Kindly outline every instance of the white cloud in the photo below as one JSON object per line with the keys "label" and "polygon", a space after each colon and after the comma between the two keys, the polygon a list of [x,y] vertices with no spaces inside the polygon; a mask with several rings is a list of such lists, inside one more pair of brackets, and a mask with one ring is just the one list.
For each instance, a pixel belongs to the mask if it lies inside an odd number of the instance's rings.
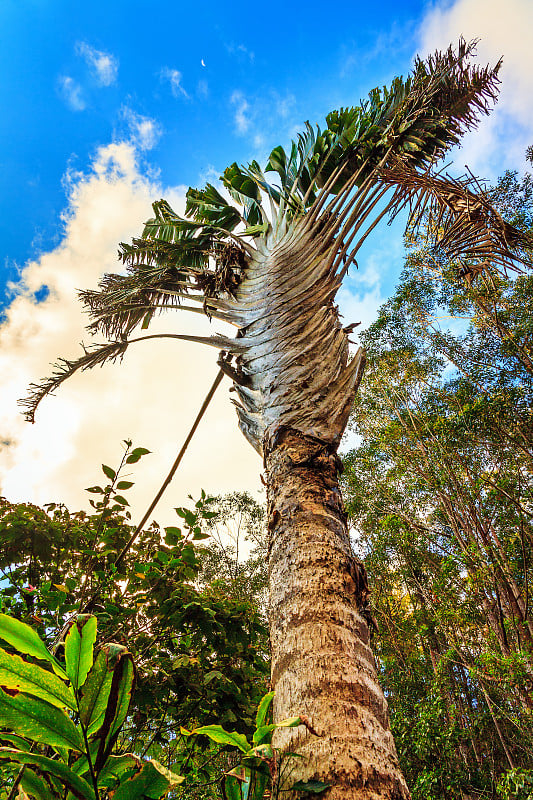
{"label": "white cloud", "polygon": [[234,120],[238,133],[245,134],[249,129],[251,122],[250,117],[247,115],[250,110],[250,106],[248,102],[241,91],[235,89],[230,98],[230,104],[235,107],[234,114]]}
{"label": "white cloud", "polygon": [[181,84],[182,78],[182,74],[177,70],[166,67],[161,70],[160,76],[162,80],[168,81],[170,85],[172,94],[175,98],[184,97],[188,97],[188,94]]}
{"label": "white cloud", "polygon": [[420,50],[425,53],[446,47],[462,36],[468,41],[479,38],[477,62],[495,64],[503,55],[503,64],[500,74],[502,81],[499,102],[490,116],[482,121],[478,130],[466,136],[459,157],[461,165],[466,163],[475,171],[493,178],[505,168],[525,169],[524,150],[533,140],[533,50],[532,43],[533,19],[533,3],[529,0],[507,0],[504,6],[499,0],[456,0],[451,3],[438,3],[426,14],[420,29]]}
{"label": "white cloud", "polygon": [[130,141],[134,143],[138,149],[145,151],[152,149],[157,143],[162,133],[160,125],[152,118],[145,116],[134,111],[126,105],[121,110],[121,115],[128,128]]}
{"label": "white cloud", "polygon": [[59,78],[59,92],[69,107],[74,111],[81,111],[86,108],[86,104],[81,86],[70,76],[63,76]]}
{"label": "white cloud", "polygon": [[118,73],[118,59],[109,53],[95,49],[85,42],[78,42],[76,45],[76,52],[79,56],[83,57],[100,86],[109,86],[116,82]]}
{"label": "white cloud", "polygon": [[234,43],[227,43],[226,48],[229,53],[238,57],[238,58],[248,60],[253,63],[255,59],[255,53],[242,44],[235,45]]}
{"label": "white cloud", "polygon": [[[136,150],[131,142],[118,142],[99,149],[89,174],[71,173],[68,178],[69,204],[64,220],[64,235],[58,247],[26,265],[0,331],[0,372],[3,378],[0,399],[0,493],[14,501],[38,502],[63,501],[72,509],[88,506],[84,488],[101,481],[100,463],[115,465],[121,457],[120,442],[128,438],[154,452],[132,470],[135,488],[130,492],[134,519],[139,520],[173,461],[217,371],[215,350],[166,339],[132,345],[121,365],[111,365],[74,376],[40,406],[34,426],[23,421],[16,404],[31,383],[50,373],[50,363],[60,356],[75,357],[80,353],[79,342],[91,343],[84,326],[88,323],[75,294],[79,288],[95,287],[102,272],[120,269],[116,259],[117,244],[139,234],[143,222],[150,216],[152,199],[164,196],[182,213],[184,206],[184,187],[165,188],[149,180],[139,169]],[[197,496],[201,489],[218,492],[241,488],[257,490],[261,461],[238,430],[225,382],[215,397],[155,518],[166,525],[176,518],[171,508],[186,501],[187,493]],[[153,331],[212,333],[213,328],[204,316],[178,312],[158,319]],[[43,285],[49,288],[48,298],[37,304],[34,295]]]}
{"label": "white cloud", "polygon": [[197,94],[201,97],[206,99],[209,95],[209,86],[207,80],[199,80],[197,86]]}

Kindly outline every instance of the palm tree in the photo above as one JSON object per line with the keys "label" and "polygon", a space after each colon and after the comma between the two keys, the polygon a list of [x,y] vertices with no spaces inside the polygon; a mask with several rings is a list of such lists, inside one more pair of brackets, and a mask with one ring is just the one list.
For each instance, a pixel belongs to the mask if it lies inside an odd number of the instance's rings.
{"label": "palm tree", "polygon": [[[399,767],[369,640],[369,593],[364,566],[352,556],[338,479],[341,467],[337,450],[366,361],[360,349],[350,357],[348,336],[353,326],[343,328],[334,299],[361,245],[382,218],[407,207],[412,228],[423,218],[435,232],[435,246],[461,264],[465,258],[481,272],[487,262],[502,270],[513,268],[530,242],[501,219],[473,177],[455,180],[435,171],[435,164],[478,120],[496,97],[499,66],[480,68],[471,63],[473,46],[460,41],[458,48],[417,60],[408,79],[396,78],[389,88],[374,89],[363,104],[329,113],[324,130],[307,125],[288,153],[280,146],[273,149],[264,172],[255,160],[245,168],[232,163],[221,178],[225,195],[212,185],[188,191],[185,218],[179,217],[163,199],[154,204],[154,218],[146,223],[142,237],[121,245],[120,257],[127,268],[125,274],[105,274],[98,290],[80,293],[92,316],[91,331],[104,333],[108,342],[88,349],[75,361],[61,360],[51,378],[33,387],[27,416],[31,419],[40,400],[75,371],[121,357],[131,343],[151,336],[131,337],[135,328],[147,328],[155,312],[169,308],[193,310],[235,325],[236,337],[165,334],[219,348],[219,366],[232,380],[240,429],[264,460],[267,475],[272,673],[276,716],[307,715],[309,728],[286,729],[278,744],[305,757],[297,760],[294,780],[320,779],[329,783],[328,800],[410,797]],[[277,172],[276,183],[268,182],[267,172]]]}

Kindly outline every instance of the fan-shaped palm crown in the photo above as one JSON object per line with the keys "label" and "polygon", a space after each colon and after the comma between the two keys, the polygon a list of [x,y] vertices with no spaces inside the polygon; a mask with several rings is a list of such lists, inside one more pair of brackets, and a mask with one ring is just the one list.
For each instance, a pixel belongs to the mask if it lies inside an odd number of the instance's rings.
{"label": "fan-shaped palm crown", "polygon": [[[255,160],[245,168],[232,163],[221,178],[228,199],[212,185],[188,191],[185,218],[178,216],[163,199],[153,204],[155,217],[146,223],[142,237],[121,245],[120,258],[128,267],[126,274],[105,274],[98,290],[80,294],[92,314],[91,331],[104,333],[112,342],[87,350],[80,360],[62,362],[52,378],[33,388],[28,414],[31,420],[39,400],[73,372],[123,355],[135,328],[146,328],[159,308],[188,308],[231,323],[238,328],[237,338],[176,336],[213,345],[221,350],[219,364],[234,379],[240,428],[259,453],[266,438],[284,425],[337,445],[365,362],[361,350],[349,361],[347,330],[342,328],[334,298],[362,243],[381,218],[408,206],[412,225],[423,215],[432,221],[437,245],[451,257],[488,261],[499,269],[512,268],[529,242],[499,217],[473,179],[453,180],[433,171],[434,165],[489,108],[496,96],[498,68],[480,68],[471,64],[472,46],[460,41],[458,48],[417,61],[408,79],[396,78],[390,88],[374,89],[361,105],[329,113],[325,130],[307,124],[288,154],[280,145],[272,151],[264,172]],[[274,183],[264,173],[278,173]]]}

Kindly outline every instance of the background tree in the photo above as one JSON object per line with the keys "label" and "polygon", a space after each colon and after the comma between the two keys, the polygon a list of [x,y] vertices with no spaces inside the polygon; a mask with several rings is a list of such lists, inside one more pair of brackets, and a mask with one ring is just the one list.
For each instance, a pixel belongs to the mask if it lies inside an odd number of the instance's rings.
{"label": "background tree", "polygon": [[[380,631],[375,643],[393,713],[393,728],[403,768],[416,798],[489,797],[499,783],[503,797],[528,798],[531,790],[533,747],[531,732],[533,696],[531,603],[533,534],[533,387],[532,268],[514,279],[486,267],[479,273],[468,260],[452,261],[427,247],[428,233],[423,227],[418,236],[409,237],[410,249],[398,289],[363,337],[368,359],[366,380],[356,399],[352,426],[362,435],[361,444],[348,456],[344,482],[358,547],[365,555],[374,590],[374,612]],[[487,195],[517,227],[531,231],[533,202],[531,177],[507,173]]]}
{"label": "background tree", "polygon": [[471,63],[472,47],[461,41],[458,47],[416,62],[408,79],[396,78],[389,88],[375,89],[362,105],[330,113],[324,130],[308,126],[287,155],[281,146],[272,150],[266,170],[277,172],[278,185],[269,183],[256,161],[244,169],[232,164],[221,178],[232,203],[209,183],[204,190],[189,190],[185,219],[176,215],[164,200],[154,204],[155,217],[146,224],[143,236],[120,249],[128,274],[103,276],[99,291],[81,293],[94,319],[90,329],[103,332],[111,342],[89,350],[77,361],[63,361],[52,378],[36,388],[29,402],[31,419],[37,403],[74,371],[123,356],[138,325],[146,329],[157,310],[174,306],[199,311],[237,326],[237,336],[192,337],[182,333],[165,336],[211,344],[221,350],[220,368],[232,378],[241,430],[265,461],[268,498],[271,651],[276,718],[306,713],[321,737],[288,729],[284,745],[301,753],[300,777],[322,779],[332,784],[328,798],[408,797],[407,789],[398,767],[384,697],[378,685],[364,614],[368,591],[363,567],[352,555],[338,483],[338,447],[365,362],[361,350],[349,361],[348,329],[343,328],[333,299],[361,244],[382,218],[408,206],[416,219],[422,210],[432,218],[440,249],[450,256],[469,256],[480,271],[488,258],[496,269],[511,268],[530,240],[505,222],[471,179],[444,179],[432,166],[472,127],[496,95],[498,68],[478,68]]}

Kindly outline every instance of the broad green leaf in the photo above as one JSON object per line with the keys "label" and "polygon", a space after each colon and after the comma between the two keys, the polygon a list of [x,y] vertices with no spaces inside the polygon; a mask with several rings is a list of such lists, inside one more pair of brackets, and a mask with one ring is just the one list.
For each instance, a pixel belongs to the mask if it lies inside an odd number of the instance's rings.
{"label": "broad green leaf", "polygon": [[117,484],[117,489],[121,491],[126,490],[130,488],[134,485],[134,483],[130,481],[119,481]]}
{"label": "broad green leaf", "polygon": [[[122,667],[122,670],[116,696],[116,709],[110,729],[112,736],[119,731],[125,721],[131,702],[134,687],[135,675],[135,670],[132,655],[126,651],[121,657],[119,663]],[[115,675],[119,667],[117,666],[113,676],[111,692],[115,691],[114,690]]]}
{"label": "broad green leaf", "polygon": [[96,800],[94,791],[90,785],[82,778],[76,775],[67,765],[63,763],[38,754],[30,753],[26,753],[10,748],[0,748],[0,759],[21,764],[25,764],[37,767],[44,774],[49,774],[59,779],[63,785],[73,793],[75,797],[81,800]]}
{"label": "broad green leaf", "polygon": [[135,463],[140,460],[141,457],[152,452],[145,448],[139,447],[133,449],[131,453],[126,459],[126,463],[129,464]]}
{"label": "broad green leaf", "polygon": [[294,717],[292,718],[288,718],[279,722],[274,723],[276,728],[287,727],[296,727],[303,724],[300,717]]}
{"label": "broad green leaf", "polygon": [[115,479],[116,475],[115,471],[110,467],[104,464],[102,464],[102,470],[106,476],[107,477],[112,481]]}
{"label": "broad green leaf", "polygon": [[67,707],[73,710],[77,710],[76,701],[72,689],[68,686],[53,673],[45,670],[35,664],[30,664],[17,655],[10,655],[0,648],[0,687],[24,692],[43,699],[58,707]]}
{"label": "broad green leaf", "polygon": [[250,750],[250,746],[245,736],[235,732],[227,732],[219,725],[207,725],[193,730],[189,732],[182,728],[181,731],[186,735],[197,735],[202,734],[207,736],[213,741],[220,744],[232,745],[238,747],[244,754]]}
{"label": "broad green leaf", "polygon": [[109,696],[102,724],[98,731],[99,747],[96,762],[97,771],[101,769],[110,753],[117,736],[126,718],[132,697],[135,678],[135,670],[132,657],[130,653],[123,649],[114,666]]}
{"label": "broad green leaf", "polygon": [[292,786],[290,790],[298,791],[302,791],[314,794],[318,794],[321,793],[331,786],[331,784],[325,783],[320,781],[312,780],[307,782],[299,781]]}
{"label": "broad green leaf", "polygon": [[79,615],[71,626],[65,640],[65,652],[66,670],[75,690],[80,689],[86,679],[93,662],[93,650],[97,629],[97,621],[94,615]]}
{"label": "broad green leaf", "polygon": [[[82,688],[82,694],[79,707],[81,721],[86,728],[89,735],[95,732],[102,725],[111,687],[113,668],[116,659],[110,649],[117,646],[111,645],[106,645],[99,651],[92,668]],[[121,652],[125,652],[125,648],[121,648]]]}
{"label": "broad green leaf", "polygon": [[82,734],[65,712],[44,700],[13,690],[17,693],[13,696],[0,690],[0,727],[4,727],[21,735],[39,743],[83,751],[84,745]]}
{"label": "broad green leaf", "polygon": [[256,717],[256,728],[260,728],[266,724],[267,716],[273,700],[275,694],[273,691],[263,696],[258,706]]}
{"label": "broad green leaf", "polygon": [[241,791],[241,780],[233,775],[228,775],[224,782],[224,788],[227,800],[244,800],[243,795]]}
{"label": "broad green leaf", "polygon": [[155,761],[151,760],[143,763],[141,771],[123,781],[113,794],[113,800],[157,800],[164,797],[170,789],[182,783],[186,779],[171,772]]}
{"label": "broad green leaf", "polygon": [[132,777],[141,770],[143,763],[138,757],[130,753],[128,753],[118,756],[110,755],[98,776],[98,782],[99,786],[112,789],[119,781]]}
{"label": "broad green leaf", "polygon": [[272,737],[273,732],[277,726],[276,724],[272,723],[272,724],[260,726],[254,732],[253,736],[253,740],[254,744],[261,744],[264,742],[270,742]]}
{"label": "broad green leaf", "polygon": [[35,800],[56,800],[56,796],[52,793],[53,789],[50,785],[44,778],[37,775],[33,770],[26,766],[20,784],[20,786],[26,794]]}
{"label": "broad green leaf", "polygon": [[47,649],[35,630],[29,626],[12,617],[0,613],[0,637],[20,653],[29,655],[50,662],[55,672],[61,677],[67,678],[65,671],[53,656]]}
{"label": "broad green leaf", "polygon": [[3,746],[14,747],[19,750],[25,751],[29,751],[31,747],[31,743],[26,740],[22,737],[14,734],[9,734],[4,732],[0,732],[0,747]]}

